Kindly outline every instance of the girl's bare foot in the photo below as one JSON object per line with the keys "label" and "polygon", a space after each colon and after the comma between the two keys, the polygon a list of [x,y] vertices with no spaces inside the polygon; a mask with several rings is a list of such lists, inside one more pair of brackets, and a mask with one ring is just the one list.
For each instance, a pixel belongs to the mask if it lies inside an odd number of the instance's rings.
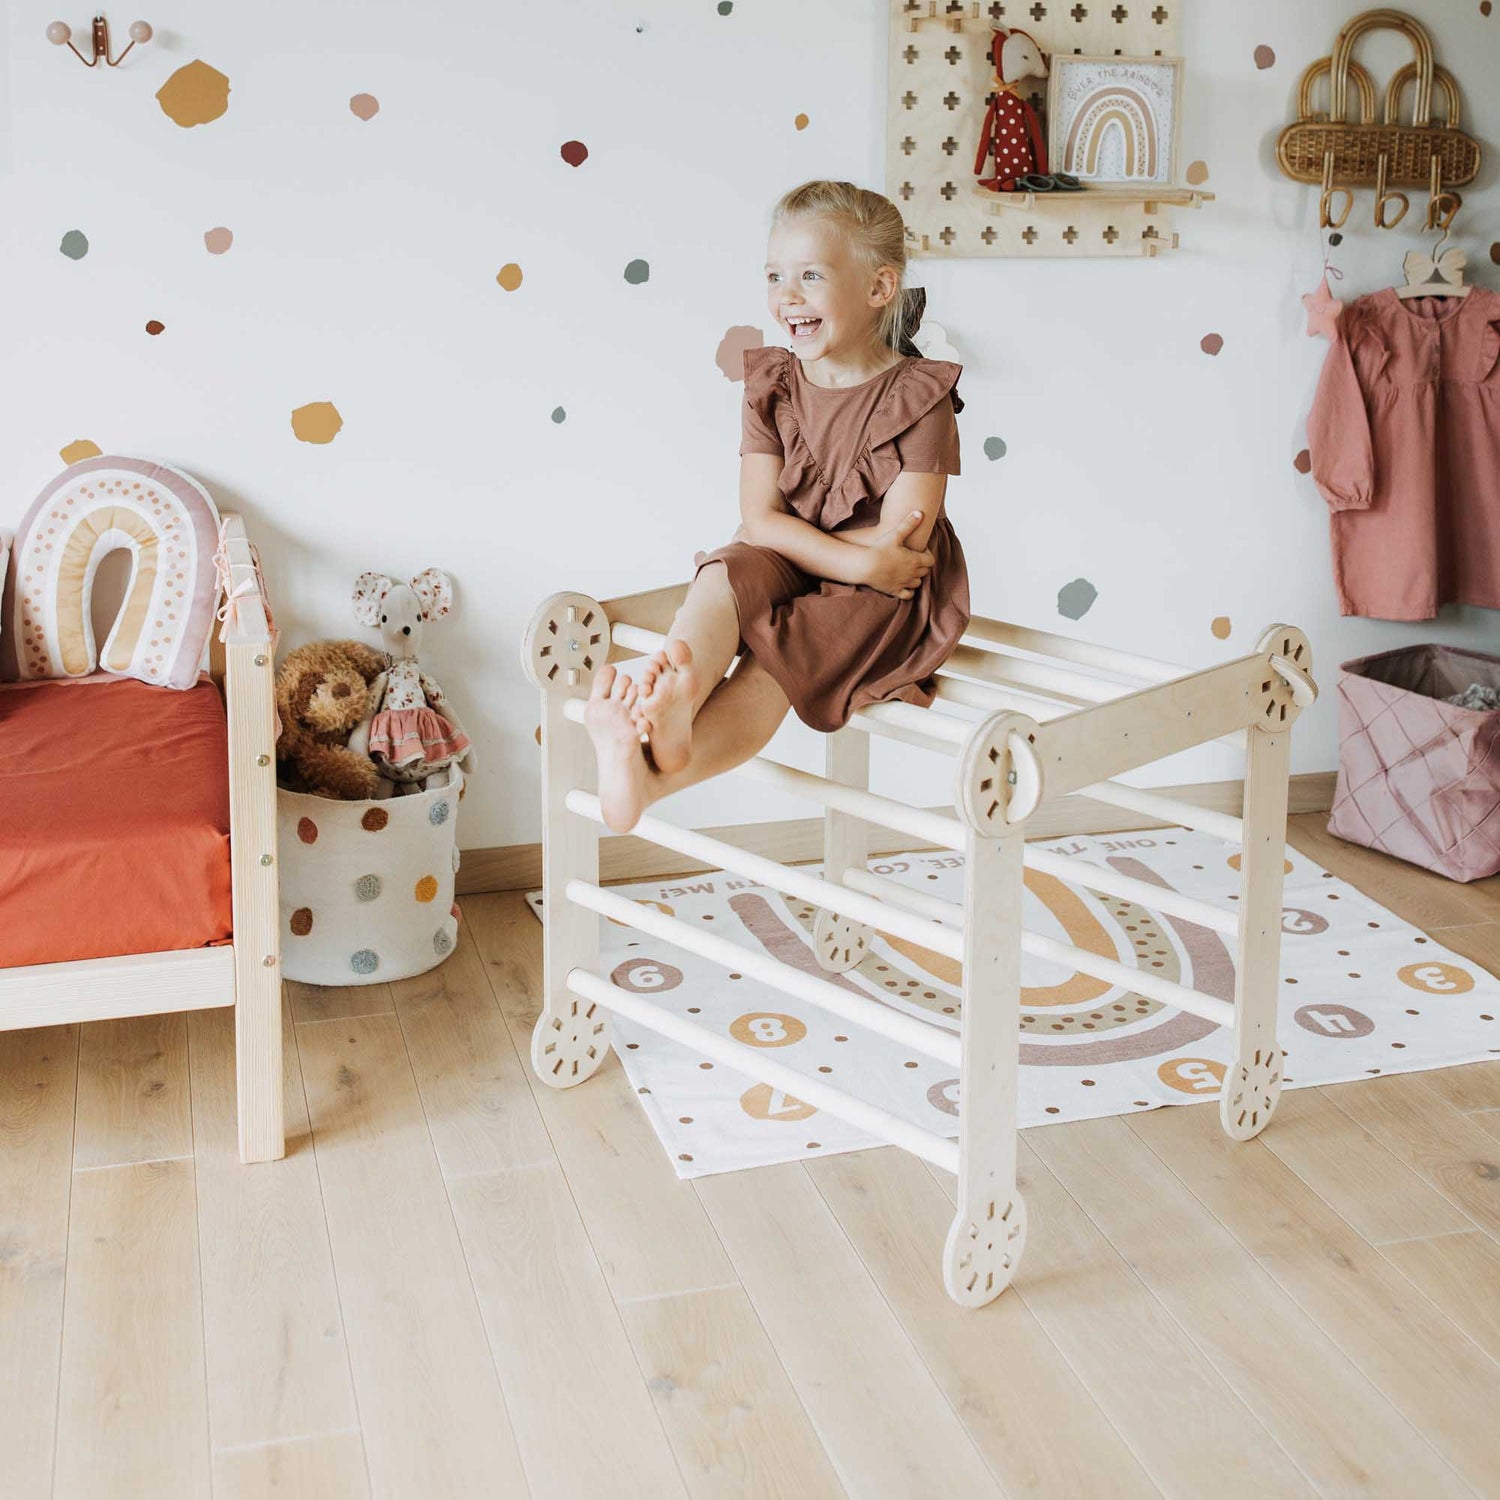
{"label": "girl's bare foot", "polygon": [[585,725],[596,749],[600,803],[604,821],[613,832],[625,833],[635,826],[646,807],[650,772],[643,756],[634,713],[638,694],[634,680],[611,665],[604,665],[596,675],[585,710]]}
{"label": "girl's bare foot", "polygon": [[636,722],[649,736],[652,759],[658,772],[670,773],[683,769],[690,759],[692,716],[698,682],[690,648],[685,641],[670,638],[664,648],[651,657],[641,675]]}

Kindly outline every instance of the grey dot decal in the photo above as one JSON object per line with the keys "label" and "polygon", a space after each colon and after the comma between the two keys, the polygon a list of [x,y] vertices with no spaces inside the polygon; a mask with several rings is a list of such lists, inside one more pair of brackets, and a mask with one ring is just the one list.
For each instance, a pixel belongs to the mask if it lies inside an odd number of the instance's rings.
{"label": "grey dot decal", "polygon": [[551,419],[554,423],[561,424],[566,418],[566,411],[562,406],[558,406],[551,412]]}
{"label": "grey dot decal", "polygon": [[994,436],[984,439],[983,450],[987,458],[993,461],[1004,457],[1007,452],[1007,445],[1003,439]]}
{"label": "grey dot decal", "polygon": [[1098,591],[1087,579],[1078,578],[1065,585],[1058,593],[1058,612],[1067,618],[1077,620],[1087,613],[1098,597]]}
{"label": "grey dot decal", "polygon": [[77,260],[85,256],[89,248],[89,243],[85,235],[80,230],[70,230],[64,234],[59,246],[61,253],[71,259]]}
{"label": "grey dot decal", "polygon": [[625,268],[624,277],[627,282],[633,285],[640,285],[649,279],[650,272],[649,263],[643,259],[633,259]]}

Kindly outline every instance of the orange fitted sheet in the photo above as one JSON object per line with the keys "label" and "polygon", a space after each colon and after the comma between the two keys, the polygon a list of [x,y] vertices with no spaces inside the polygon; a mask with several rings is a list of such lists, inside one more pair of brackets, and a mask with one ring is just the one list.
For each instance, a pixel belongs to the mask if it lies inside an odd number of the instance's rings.
{"label": "orange fitted sheet", "polygon": [[0,968],[226,943],[232,932],[226,720],[221,698],[209,680],[183,692],[124,678],[97,678],[7,686],[0,694]]}

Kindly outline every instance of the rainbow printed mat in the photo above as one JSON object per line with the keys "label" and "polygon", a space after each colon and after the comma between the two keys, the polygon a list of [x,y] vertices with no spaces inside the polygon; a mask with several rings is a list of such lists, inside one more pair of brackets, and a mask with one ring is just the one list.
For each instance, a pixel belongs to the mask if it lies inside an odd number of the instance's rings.
{"label": "rainbow printed mat", "polygon": [[[1500,981],[1476,963],[1454,954],[1302,855],[1288,849],[1283,906],[1282,976],[1279,1032],[1289,1089],[1500,1057]],[[1216,1097],[1231,1052],[1229,1031],[1133,992],[1027,955],[1023,959],[1019,1125],[1114,1115]],[[773,1050],[776,1059],[942,1135],[957,1136],[958,1081],[952,1068],[657,939],[601,917],[601,967],[613,983],[749,1046]],[[617,1017],[613,1036],[624,1068],[680,1178],[864,1148],[879,1142],[823,1112]],[[717,871],[678,882],[643,882],[610,889],[691,923],[712,923],[716,934],[958,1032],[961,968],[955,961],[903,940],[878,934],[861,967],[835,977],[819,968],[812,947],[813,908],[752,881]],[[1232,1001],[1235,965],[1229,940],[1201,926],[1028,869],[1023,923],[1027,928]],[[1232,910],[1238,894],[1238,852],[1212,836],[1183,828],[1097,837],[1073,837],[1034,845]],[[950,901],[962,902],[963,859],[935,852],[871,860],[871,871]],[[527,897],[540,917],[540,892]]]}

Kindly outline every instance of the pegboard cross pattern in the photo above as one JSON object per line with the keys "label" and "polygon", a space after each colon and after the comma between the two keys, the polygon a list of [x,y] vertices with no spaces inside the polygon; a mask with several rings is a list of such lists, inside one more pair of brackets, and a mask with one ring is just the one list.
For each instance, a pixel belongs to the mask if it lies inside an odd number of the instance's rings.
{"label": "pegboard cross pattern", "polygon": [[[902,208],[912,254],[937,256],[1142,255],[1177,245],[1169,212],[1161,202],[1091,202],[1089,193],[1067,193],[1034,209],[1008,204],[999,213],[979,190],[972,167],[985,110],[993,94],[992,21],[1026,30],[1046,55],[1176,56],[1179,14],[1186,0],[1074,0],[987,0],[890,0],[890,26],[886,193]],[[1034,79],[1024,85],[1034,106],[1044,104],[1045,80]]]}

